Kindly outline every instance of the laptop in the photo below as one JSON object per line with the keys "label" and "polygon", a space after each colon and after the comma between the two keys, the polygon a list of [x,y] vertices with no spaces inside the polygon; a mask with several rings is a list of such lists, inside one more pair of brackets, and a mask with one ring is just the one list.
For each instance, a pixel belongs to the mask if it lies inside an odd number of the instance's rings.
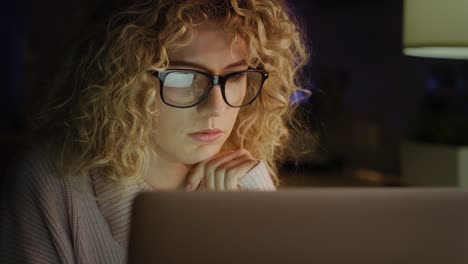
{"label": "laptop", "polygon": [[420,189],[414,188],[358,188],[310,189],[285,189],[273,192],[147,192],[139,194],[134,201],[128,255],[129,263],[202,263],[206,264],[233,263],[270,263],[358,263],[362,264],[391,263],[459,264],[468,262],[468,189],[446,188]]}

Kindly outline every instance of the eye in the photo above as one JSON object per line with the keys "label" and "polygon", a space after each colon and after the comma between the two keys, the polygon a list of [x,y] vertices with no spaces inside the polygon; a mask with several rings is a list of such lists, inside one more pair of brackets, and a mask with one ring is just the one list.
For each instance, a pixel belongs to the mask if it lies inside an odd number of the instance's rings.
{"label": "eye", "polygon": [[184,88],[191,87],[195,77],[195,73],[183,72],[173,72],[168,74],[165,80],[165,84],[164,85],[169,87],[176,88]]}
{"label": "eye", "polygon": [[245,79],[246,75],[246,73],[238,73],[230,77],[229,81],[232,82],[239,82]]}

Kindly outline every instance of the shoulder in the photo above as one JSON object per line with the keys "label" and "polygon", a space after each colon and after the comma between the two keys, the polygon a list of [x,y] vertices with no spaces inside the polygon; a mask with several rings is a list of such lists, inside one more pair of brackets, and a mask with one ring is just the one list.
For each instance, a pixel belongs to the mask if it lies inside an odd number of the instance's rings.
{"label": "shoulder", "polygon": [[40,146],[29,146],[25,147],[22,147],[14,156],[7,172],[7,177],[6,181],[11,190],[15,189],[20,190],[27,190],[37,192],[44,188],[52,187],[57,191],[63,188],[64,181],[57,176],[53,164],[52,153],[50,153],[44,148]]}
{"label": "shoulder", "polygon": [[5,216],[3,228],[6,238],[11,244],[7,250],[10,254],[24,260],[24,262],[29,262],[40,254],[46,262],[58,262],[58,258],[56,245],[60,245],[60,252],[67,252],[67,257],[71,247],[68,238],[67,230],[69,230],[65,181],[59,178],[54,171],[50,154],[41,148],[33,147],[21,148],[13,158],[7,172],[3,203]]}
{"label": "shoulder", "polygon": [[264,162],[262,160],[240,180],[239,185],[241,190],[264,191],[275,191],[276,189],[266,166]]}
{"label": "shoulder", "polygon": [[14,199],[23,199],[27,200],[32,199],[38,199],[37,203],[59,204],[63,202],[67,192],[74,188],[80,188],[86,181],[85,177],[65,177],[57,174],[54,163],[54,155],[56,155],[43,145],[38,145],[34,146],[25,146],[18,150],[14,156],[10,165],[8,168],[5,183],[6,191],[7,195]]}
{"label": "shoulder", "polygon": [[[6,198],[3,206],[6,213],[5,223],[0,229],[7,229],[6,240],[13,241],[8,251],[23,258],[34,259],[40,254],[44,260],[44,263],[72,262],[75,257],[84,258],[104,255],[103,249],[112,256],[122,255],[120,247],[102,247],[103,244],[111,244],[105,241],[113,241],[106,221],[99,210],[92,186],[90,177],[77,176],[63,177],[57,174],[54,164],[53,153],[41,147],[20,149],[13,159],[13,163],[8,170],[8,186],[5,192]],[[96,263],[101,261],[92,261],[88,259],[85,263]],[[96,248],[100,250],[101,255],[97,254]],[[29,263],[35,261],[24,261]],[[97,243],[100,247],[92,243]]]}
{"label": "shoulder", "polygon": [[76,176],[68,176],[58,175],[54,161],[54,155],[57,155],[42,145],[21,147],[12,159],[12,163],[7,170],[7,174],[4,194],[5,206],[15,221],[22,221],[21,225],[28,225],[26,219],[39,223],[40,222],[50,230],[59,232],[60,236],[57,241],[63,241],[64,237],[68,236],[67,232],[63,231],[68,229],[70,222],[78,210],[83,211],[82,206],[91,204],[95,206],[95,199],[90,181],[90,177]]}

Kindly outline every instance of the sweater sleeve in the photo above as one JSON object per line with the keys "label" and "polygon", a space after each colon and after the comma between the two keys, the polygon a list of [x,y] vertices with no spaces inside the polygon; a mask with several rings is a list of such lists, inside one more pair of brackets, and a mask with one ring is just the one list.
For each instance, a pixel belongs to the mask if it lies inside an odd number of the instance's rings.
{"label": "sweater sleeve", "polygon": [[61,197],[61,189],[60,182],[46,173],[49,171],[48,164],[42,164],[33,159],[25,158],[14,165],[8,172],[7,177],[9,181],[5,186],[4,198],[2,204],[4,216],[2,222],[2,250],[1,263],[73,263],[74,261],[71,242],[67,238],[66,231],[68,227],[60,206],[64,206],[64,197]]}
{"label": "sweater sleeve", "polygon": [[263,161],[261,161],[251,170],[240,180],[239,185],[241,190],[258,191],[275,191],[276,189],[266,166]]}

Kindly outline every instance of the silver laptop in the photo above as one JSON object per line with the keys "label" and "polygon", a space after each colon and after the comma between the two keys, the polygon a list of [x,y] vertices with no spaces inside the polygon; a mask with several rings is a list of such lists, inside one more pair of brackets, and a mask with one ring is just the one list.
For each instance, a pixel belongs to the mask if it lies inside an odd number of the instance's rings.
{"label": "silver laptop", "polygon": [[136,199],[133,208],[129,247],[129,263],[202,263],[206,264],[237,263],[355,263],[366,264],[387,263],[468,264],[468,189],[410,189],[400,188],[378,189],[313,189],[286,189],[275,192],[200,192],[196,193],[174,192],[150,192],[140,194]]}

